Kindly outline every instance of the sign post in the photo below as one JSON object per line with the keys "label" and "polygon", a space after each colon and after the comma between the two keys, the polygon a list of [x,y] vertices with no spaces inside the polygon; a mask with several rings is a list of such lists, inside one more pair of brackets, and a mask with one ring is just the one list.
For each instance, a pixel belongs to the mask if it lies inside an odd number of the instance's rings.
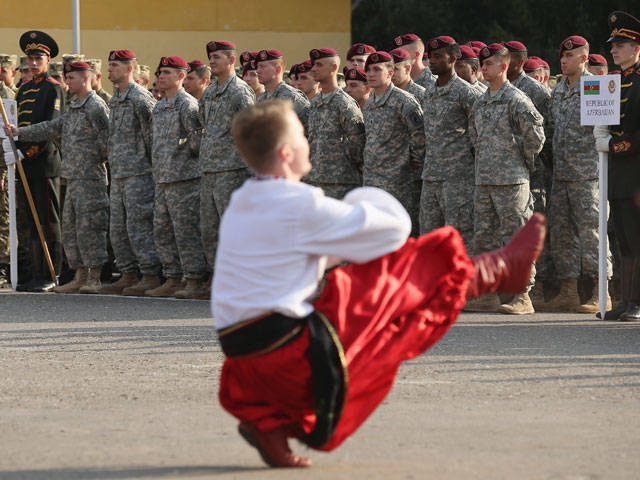
{"label": "sign post", "polygon": [[[620,74],[613,75],[582,76],[580,81],[581,103],[581,125],[618,125],[620,121]],[[604,319],[607,301],[607,230],[608,208],[607,196],[608,174],[608,153],[598,151],[599,157],[599,268],[598,295],[601,318]]]}

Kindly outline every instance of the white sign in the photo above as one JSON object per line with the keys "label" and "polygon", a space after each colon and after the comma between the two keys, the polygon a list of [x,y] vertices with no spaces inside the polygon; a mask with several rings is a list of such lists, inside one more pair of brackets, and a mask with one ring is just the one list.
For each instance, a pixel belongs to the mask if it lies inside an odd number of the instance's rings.
{"label": "white sign", "polygon": [[620,121],[620,100],[621,82],[619,73],[612,75],[603,75],[581,76],[580,83],[581,105],[581,125],[619,125]]}
{"label": "white sign", "polygon": [[[15,125],[18,123],[17,116],[17,102],[14,100],[6,99],[2,99],[7,116],[10,124]],[[0,119],[0,138],[7,138],[7,137],[2,126],[1,117]]]}

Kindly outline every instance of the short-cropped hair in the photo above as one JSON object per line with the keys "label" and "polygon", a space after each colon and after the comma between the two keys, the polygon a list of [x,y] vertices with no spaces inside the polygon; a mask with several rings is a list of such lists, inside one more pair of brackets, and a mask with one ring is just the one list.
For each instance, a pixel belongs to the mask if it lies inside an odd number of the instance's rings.
{"label": "short-cropped hair", "polygon": [[294,111],[291,102],[280,100],[268,100],[253,105],[239,112],[233,120],[232,133],[239,151],[247,164],[255,171],[259,173],[267,171],[273,164],[278,149],[281,145],[289,127],[288,123],[287,114]]}

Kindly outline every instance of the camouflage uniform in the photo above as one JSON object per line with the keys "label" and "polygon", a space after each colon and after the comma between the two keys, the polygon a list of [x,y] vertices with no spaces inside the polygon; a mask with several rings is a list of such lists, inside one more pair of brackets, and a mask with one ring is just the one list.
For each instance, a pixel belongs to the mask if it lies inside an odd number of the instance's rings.
{"label": "camouflage uniform", "polygon": [[[0,180],[4,180],[4,187],[0,194],[0,264],[10,264],[9,251],[9,216],[8,193],[8,182],[7,168],[4,162],[4,152],[0,141]],[[14,92],[2,82],[0,82],[0,98],[14,99]]]}
{"label": "camouflage uniform", "polygon": [[257,101],[262,101],[274,99],[290,100],[293,104],[294,109],[297,115],[304,127],[306,132],[308,127],[308,120],[310,104],[305,94],[283,82],[281,82],[271,94],[265,90],[258,98]]}
{"label": "camouflage uniform", "polygon": [[437,77],[433,75],[431,71],[427,65],[426,67],[420,75],[415,81],[415,83],[422,87],[426,89],[428,85],[435,83]]}
{"label": "camouflage uniform", "polygon": [[423,183],[420,204],[420,233],[423,234],[446,225],[451,225],[460,231],[468,252],[472,252],[473,226],[473,194],[475,185],[473,149],[468,134],[469,115],[474,103],[480,95],[478,91],[455,74],[445,86],[439,86],[435,83],[427,87],[422,104],[424,116],[425,145],[425,158],[422,176]]}
{"label": "camouflage uniform", "polygon": [[96,90],[96,94],[105,101],[105,102],[108,106],[112,97],[112,95],[111,95],[102,88],[98,89],[100,90]]}
{"label": "camouflage uniform", "polygon": [[471,86],[477,90],[480,94],[482,94],[487,91],[488,87],[488,86],[481,82],[476,79],[475,83],[471,84]]}
{"label": "camouflage uniform", "polygon": [[[474,253],[477,254],[496,249],[504,245],[518,228],[525,224],[533,212],[533,202],[529,187],[529,175],[534,166],[535,157],[540,152],[545,140],[542,117],[528,97],[507,81],[492,97],[490,89],[478,99],[471,110],[469,126],[469,134],[475,149],[476,185],[474,196]],[[533,284],[534,270],[529,284]]]}
{"label": "camouflage uniform", "polygon": [[118,267],[122,273],[139,271],[144,275],[158,275],[162,269],[154,242],[153,229],[154,183],[152,176],[151,159],[152,137],[151,115],[156,102],[150,92],[134,82],[130,82],[120,93],[117,89],[110,103],[109,134],[109,164],[111,172],[110,207],[110,237]]}
{"label": "camouflage uniform", "polygon": [[67,180],[67,190],[62,219],[62,237],[65,253],[71,268],[76,269],[81,266],[92,268],[100,267],[107,261],[106,236],[108,225],[108,206],[106,168],[108,135],[108,109],[104,102],[92,90],[83,99],[75,101],[63,115],[54,119],[26,127],[20,128],[20,141],[41,141],[52,139],[59,142],[64,153],[60,176]]}
{"label": "camouflage uniform", "polygon": [[385,93],[379,97],[372,91],[363,112],[366,136],[363,170],[363,184],[380,188],[392,194],[400,201],[411,216],[414,232],[417,233],[420,190],[421,189],[420,168],[413,165],[422,163],[425,150],[424,126],[422,109],[414,96],[391,84]]}
{"label": "camouflage uniform", "polygon": [[[582,273],[593,278],[598,277],[598,248],[599,242],[598,227],[599,217],[598,154],[595,149],[592,127],[580,125],[580,80],[571,86],[566,78],[557,83],[552,93],[550,115],[547,122],[548,131],[552,134],[554,167],[549,209],[550,240],[551,252],[558,279],[578,278]],[[582,75],[591,76],[586,68]]]}
{"label": "camouflage uniform", "polygon": [[156,184],[154,206],[154,240],[162,263],[164,276],[170,278],[179,278],[183,276],[188,279],[202,279],[206,273],[206,261],[203,253],[199,223],[200,203],[200,168],[198,159],[201,137],[201,125],[198,112],[198,101],[181,88],[173,99],[164,97],[154,107],[152,117],[153,136],[152,147],[152,167],[154,180]]}
{"label": "camouflage uniform", "polygon": [[[426,88],[416,83],[412,80],[410,80],[405,91],[412,94],[416,99],[421,104],[425,94]],[[432,84],[427,84],[430,85]]]}
{"label": "camouflage uniform", "polygon": [[240,156],[231,133],[232,120],[236,113],[255,103],[255,95],[252,89],[242,80],[233,73],[222,86],[216,80],[206,89],[200,102],[200,119],[204,129],[200,151],[200,163],[203,175],[201,181],[200,217],[203,247],[209,270],[213,269],[217,244],[220,219],[230,200],[231,195],[250,175],[248,168]]}
{"label": "camouflage uniform", "polygon": [[357,102],[341,89],[337,88],[328,94],[320,93],[312,100],[309,118],[309,132],[310,158],[312,165],[312,169],[305,179],[309,184],[322,188],[327,196],[342,199],[348,191],[361,185],[362,181],[361,174],[365,136],[363,116]]}

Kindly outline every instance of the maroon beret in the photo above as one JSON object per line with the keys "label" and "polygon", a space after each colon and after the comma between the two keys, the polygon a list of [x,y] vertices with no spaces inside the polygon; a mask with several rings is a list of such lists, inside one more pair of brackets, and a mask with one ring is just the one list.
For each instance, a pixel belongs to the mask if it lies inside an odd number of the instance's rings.
{"label": "maroon beret", "polygon": [[212,52],[217,51],[225,51],[236,50],[236,45],[229,41],[212,41],[207,43],[206,48],[207,56]]}
{"label": "maroon beret", "polygon": [[597,54],[590,54],[588,57],[588,61],[590,66],[608,66],[608,63],[604,56]]}
{"label": "maroon beret", "polygon": [[447,36],[440,36],[430,40],[427,45],[427,50],[430,54],[431,51],[439,49],[448,46],[456,44],[456,40],[451,37]]}
{"label": "maroon beret", "polygon": [[471,47],[481,49],[487,46],[484,42],[478,41],[468,41],[466,45]]}
{"label": "maroon beret", "polygon": [[549,69],[549,66],[547,62],[539,57],[535,56],[529,56],[528,58],[535,60],[541,65],[539,66]]}
{"label": "maroon beret", "polygon": [[255,60],[256,64],[262,61],[276,60],[283,58],[283,54],[278,50],[273,49],[269,50],[261,50],[258,54]]}
{"label": "maroon beret", "polygon": [[510,52],[527,52],[527,47],[522,43],[518,41],[508,41],[510,42],[505,42],[504,45]]}
{"label": "maroon beret", "polygon": [[394,62],[398,63],[403,61],[410,60],[411,57],[409,53],[404,49],[401,48],[397,48],[389,52],[392,57]]}
{"label": "maroon beret", "polygon": [[312,67],[312,63],[311,60],[307,60],[303,62],[298,64],[297,65],[297,74],[306,73],[310,72]]}
{"label": "maroon beret", "polygon": [[406,34],[395,37],[394,42],[394,44],[398,47],[414,43],[420,40],[421,40],[420,37],[414,34]]}
{"label": "maroon beret", "polygon": [[88,63],[84,62],[73,62],[71,63],[65,63],[64,66],[64,72],[66,73],[73,72],[88,71],[92,69],[90,65]]}
{"label": "maroon beret", "polygon": [[493,43],[485,47],[480,50],[479,57],[481,62],[495,55],[503,52],[507,49],[504,44]]}
{"label": "maroon beret", "polygon": [[240,54],[240,62],[243,66],[247,63],[253,60],[257,57],[258,53],[259,52],[254,52],[246,51]]}
{"label": "maroon beret", "polygon": [[559,53],[562,57],[562,53],[566,50],[571,50],[579,48],[584,46],[588,44],[587,40],[583,37],[574,35],[569,37],[562,41],[559,48]]}
{"label": "maroon beret", "polygon": [[318,49],[312,49],[309,53],[310,58],[310,62],[312,63],[319,59],[339,56],[338,52],[331,48],[322,48]]}
{"label": "maroon beret", "polygon": [[352,45],[347,52],[346,57],[347,59],[351,59],[353,56],[360,55],[369,55],[375,52],[375,48],[369,45],[361,43],[357,43]]}
{"label": "maroon beret", "polygon": [[537,60],[529,58],[525,63],[524,66],[524,70],[526,73],[530,73],[535,71],[541,68],[542,66]]}
{"label": "maroon beret", "polygon": [[135,60],[136,56],[134,52],[130,50],[112,50],[109,54],[108,61],[128,61]]}
{"label": "maroon beret", "polygon": [[168,57],[162,57],[158,66],[158,70],[161,68],[173,68],[177,69],[188,70],[188,65],[186,61],[182,57],[176,56],[172,56]]}
{"label": "maroon beret", "polygon": [[242,70],[242,74],[243,76],[247,74],[248,71],[256,70],[256,65],[254,60],[250,60],[243,65]]}
{"label": "maroon beret", "polygon": [[467,45],[464,45],[460,46],[461,55],[460,59],[463,60],[477,59],[478,55],[476,51],[471,47]]}
{"label": "maroon beret", "polygon": [[471,47],[474,52],[478,58],[481,50],[481,48],[485,48],[483,47]]}
{"label": "maroon beret", "polygon": [[389,53],[382,51],[377,51],[370,55],[367,59],[365,65],[365,71],[367,70],[369,65],[380,63],[391,62],[393,61],[393,57]]}
{"label": "maroon beret", "polygon": [[354,69],[348,69],[345,73],[345,81],[354,80],[365,82],[367,81],[366,74],[364,70],[358,69],[352,68]]}
{"label": "maroon beret", "polygon": [[202,67],[206,65],[202,61],[198,60],[194,60],[190,62],[188,62],[188,66],[187,73],[189,73]]}

